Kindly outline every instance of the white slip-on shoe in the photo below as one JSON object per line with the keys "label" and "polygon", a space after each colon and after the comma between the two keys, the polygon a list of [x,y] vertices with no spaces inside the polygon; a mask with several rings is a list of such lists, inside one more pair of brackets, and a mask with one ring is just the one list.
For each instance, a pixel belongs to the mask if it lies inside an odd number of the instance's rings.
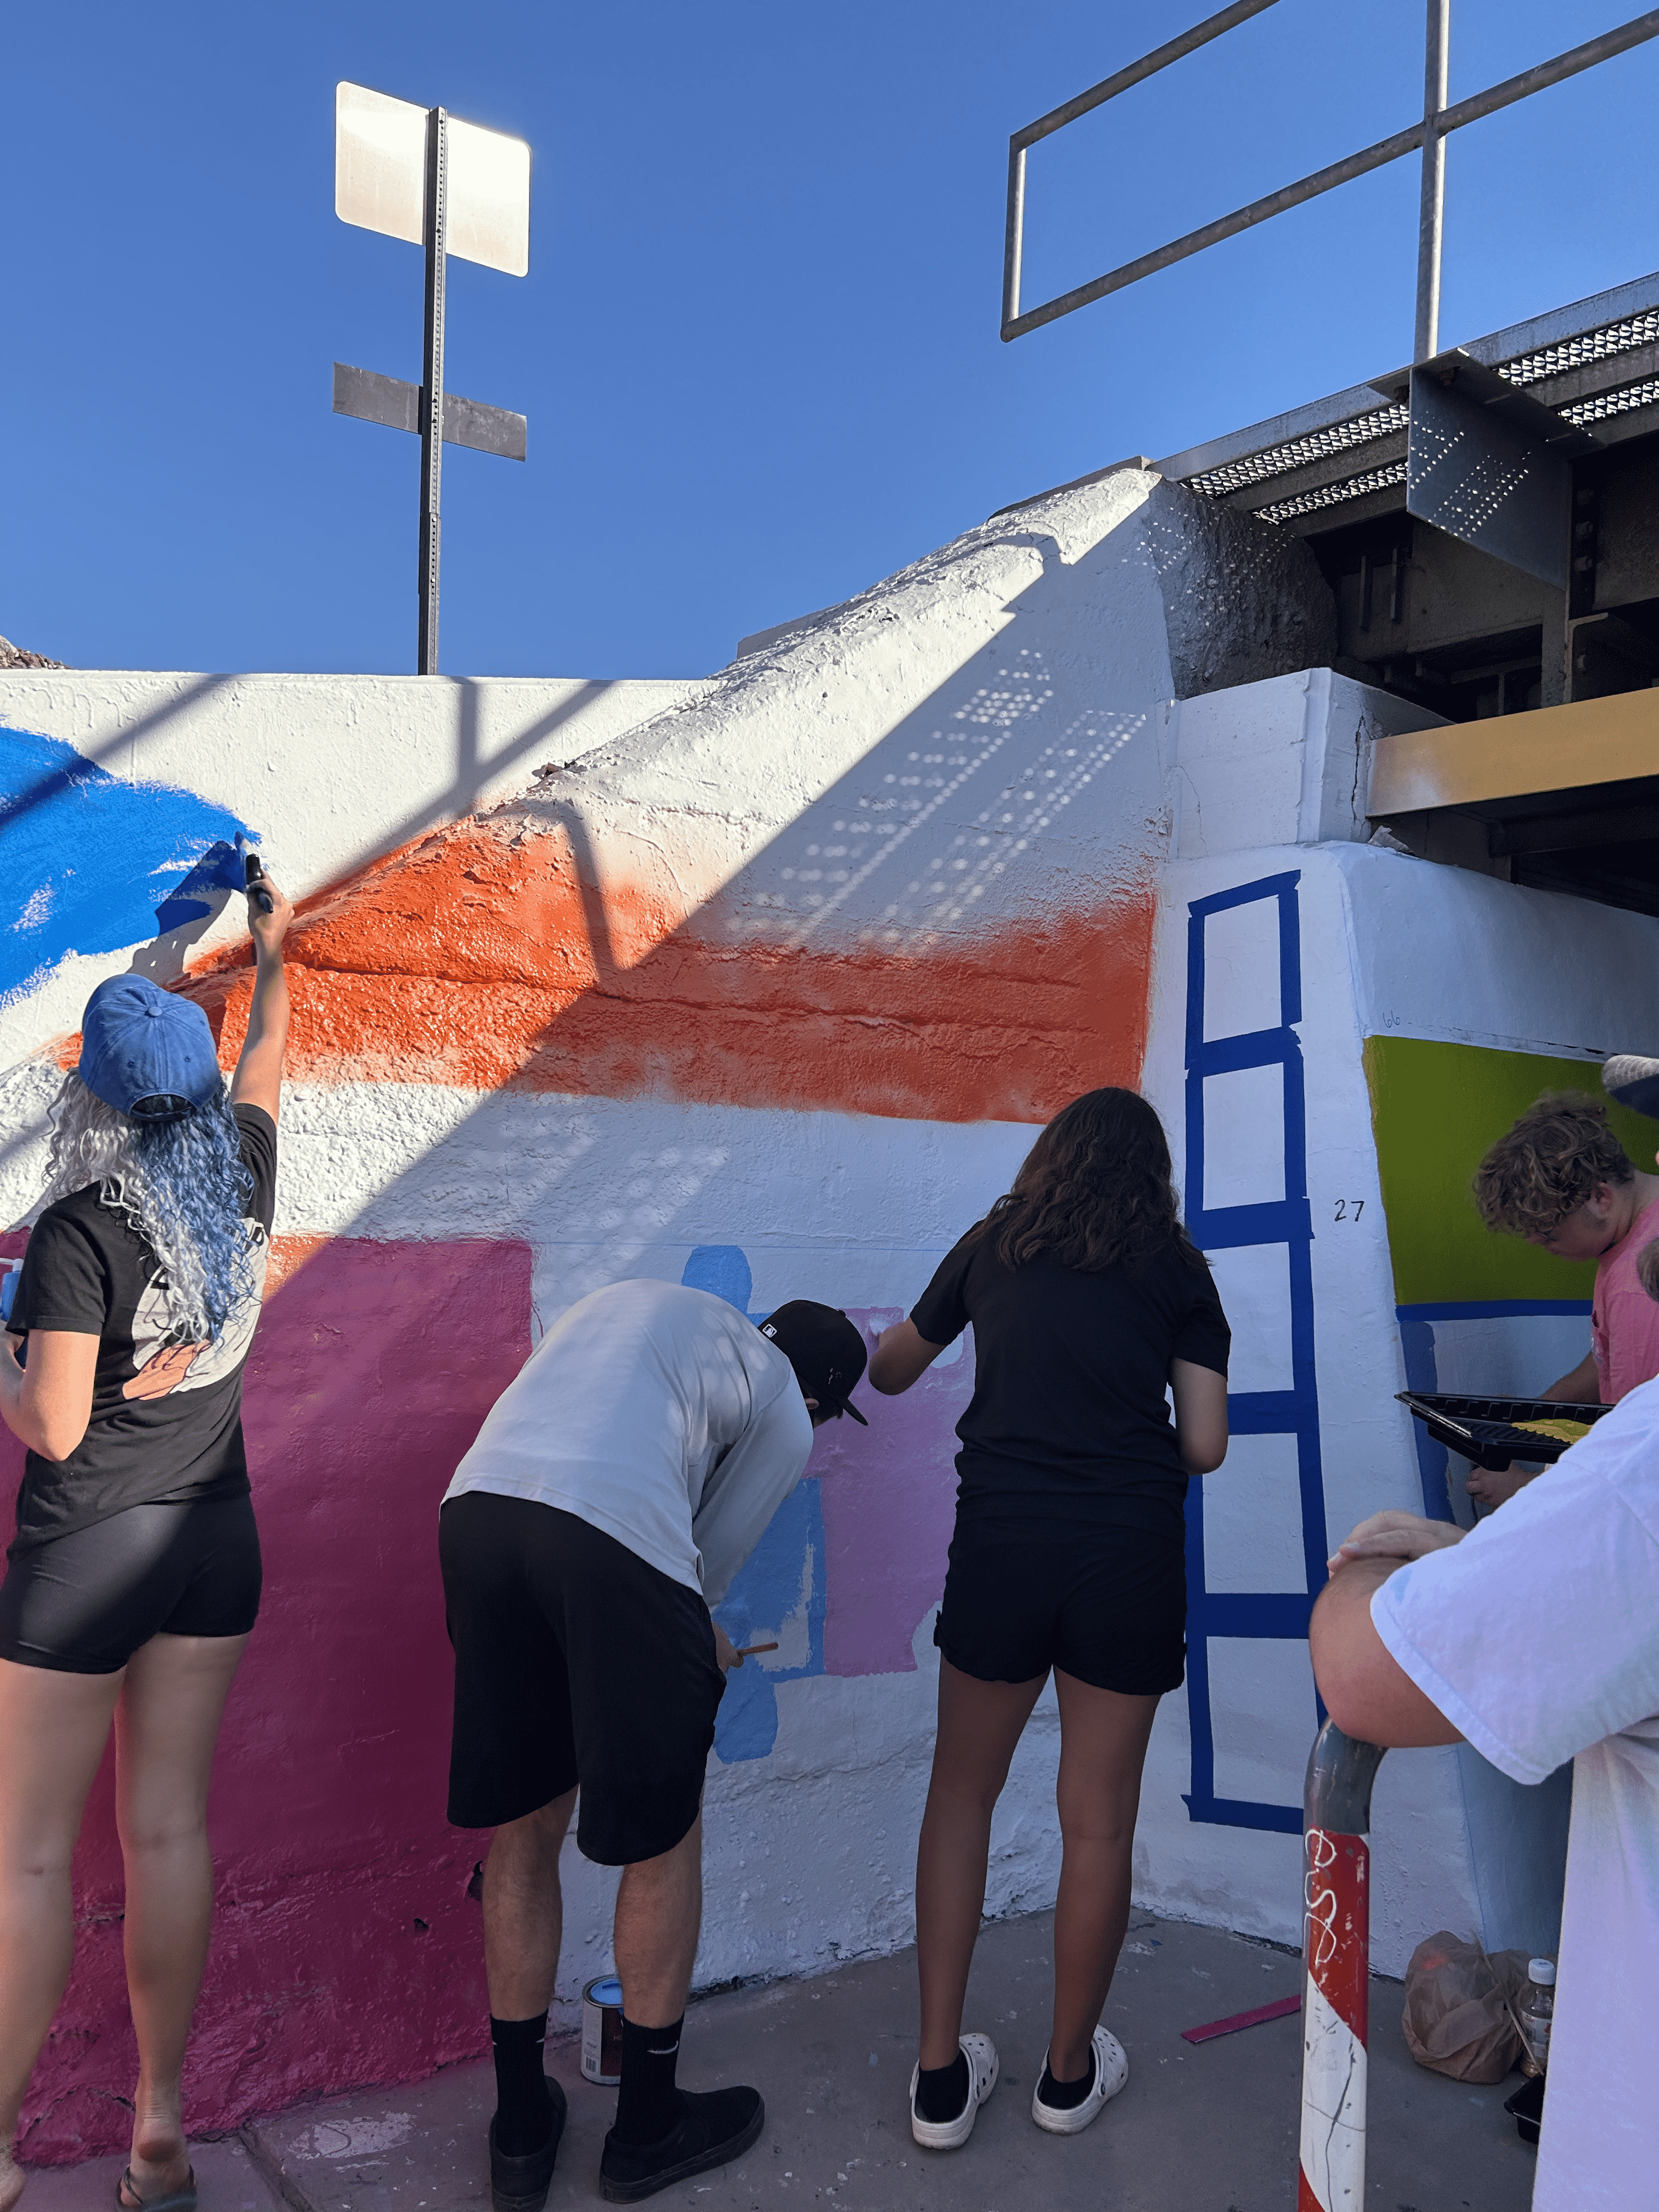
{"label": "white slip-on shoe", "polygon": [[967,2059],[969,2076],[969,2090],[964,2111],[951,2120],[938,2123],[925,2121],[917,2112],[915,2100],[921,2067],[914,2069],[910,2089],[910,2117],[913,2138],[919,2146],[936,2150],[951,2150],[964,2145],[971,2135],[979,2107],[988,2099],[999,2077],[1000,2063],[996,2050],[989,2037],[976,2033],[960,2036],[959,2048]]}
{"label": "white slip-on shoe", "polygon": [[[1096,2027],[1091,2042],[1095,2076],[1088,2094],[1077,2106],[1064,2109],[1046,2105],[1041,2099],[1042,2073],[1032,2097],[1031,2115],[1037,2126],[1058,2135],[1074,2135],[1088,2126],[1105,2106],[1127,2083],[1129,2069],[1127,2056],[1117,2039],[1103,2027]],[[1043,2074],[1048,2070],[1048,2057],[1045,2053]]]}

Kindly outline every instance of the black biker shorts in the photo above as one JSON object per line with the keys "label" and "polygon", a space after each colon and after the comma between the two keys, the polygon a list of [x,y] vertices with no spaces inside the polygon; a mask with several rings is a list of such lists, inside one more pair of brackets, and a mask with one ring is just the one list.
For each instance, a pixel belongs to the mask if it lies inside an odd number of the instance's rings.
{"label": "black biker shorts", "polygon": [[724,1677],[716,1660],[712,1620],[700,1593],[673,1580],[600,1529],[562,1510],[536,1501],[474,1491],[447,1502],[440,1516],[440,1557],[457,1674],[447,1818],[458,1827],[491,1828],[532,1813],[580,1784],[578,1848],[598,1864],[624,1865],[658,1856],[676,1847],[696,1820]]}
{"label": "black biker shorts", "polygon": [[958,1516],[951,1544],[945,1592],[933,1637],[945,1658],[960,1671],[985,1681],[1027,1682],[1057,1668],[1087,1685],[1128,1695],[1158,1695],[1180,1686],[1184,1674],[1186,1597],[1185,1544],[1174,1534],[1046,1517]]}
{"label": "black biker shorts", "polygon": [[91,1674],[118,1672],[138,1648],[159,1633],[212,1637],[241,1636],[252,1630],[263,1586],[260,1548],[252,1499],[246,1492],[234,1497],[135,1504],[92,1524],[25,1548],[10,1559],[0,1592],[0,1658],[51,1670]]}

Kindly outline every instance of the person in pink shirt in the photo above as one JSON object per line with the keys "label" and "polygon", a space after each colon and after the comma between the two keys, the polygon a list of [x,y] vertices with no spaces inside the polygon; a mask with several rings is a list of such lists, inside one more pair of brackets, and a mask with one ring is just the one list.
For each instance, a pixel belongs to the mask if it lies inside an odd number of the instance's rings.
{"label": "person in pink shirt", "polygon": [[[1590,1350],[1578,1364],[1540,1394],[1553,1401],[1616,1403],[1638,1386],[1659,1376],[1659,1306],[1644,1292],[1636,1270],[1640,1254],[1659,1237],[1659,1176],[1634,1167],[1608,1124],[1605,1105],[1584,1093],[1553,1092],[1542,1095],[1486,1155],[1474,1179],[1476,1201],[1486,1225],[1494,1232],[1517,1235],[1564,1259],[1597,1261],[1592,1304]],[[1514,1465],[1500,1472],[1474,1468],[1467,1488],[1482,1504],[1495,1507],[1514,1495],[1533,1476]]]}

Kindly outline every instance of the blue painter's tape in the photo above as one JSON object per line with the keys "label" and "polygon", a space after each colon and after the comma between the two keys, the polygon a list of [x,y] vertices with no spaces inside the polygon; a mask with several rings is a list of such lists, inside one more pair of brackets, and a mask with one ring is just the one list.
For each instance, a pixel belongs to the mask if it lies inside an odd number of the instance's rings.
{"label": "blue painter's tape", "polygon": [[1396,1305],[1396,1315],[1401,1322],[1544,1316],[1590,1316],[1593,1309],[1589,1300],[1516,1299],[1410,1304]]}
{"label": "blue painter's tape", "polygon": [[[1209,1638],[1304,1639],[1314,1596],[1325,1580],[1327,1532],[1320,1438],[1310,1251],[1313,1231],[1307,1194],[1305,1096],[1301,1044],[1291,1025],[1303,1018],[1297,871],[1236,886],[1189,904],[1185,1111],[1189,1230],[1200,1248],[1210,1251],[1278,1244],[1286,1247],[1292,1386],[1287,1390],[1229,1394],[1229,1425],[1235,1433],[1293,1436],[1297,1449],[1306,1592],[1210,1592],[1206,1587],[1203,1533],[1203,1483],[1189,1482],[1187,1504],[1188,1613],[1188,1682],[1192,1787],[1185,1800],[1194,1822],[1297,1833],[1302,1820],[1297,1809],[1221,1797],[1215,1794]],[[1247,1068],[1273,1066],[1283,1068],[1283,1200],[1207,1210],[1202,1206],[1206,1142],[1205,1079]],[[1203,1035],[1207,921],[1210,916],[1267,901],[1278,904],[1279,1026],[1215,1040]]]}
{"label": "blue painter's tape", "polygon": [[70,953],[104,954],[148,942],[157,933],[157,911],[185,890],[199,862],[218,844],[234,851],[236,837],[252,834],[234,814],[185,789],[114,777],[63,742],[30,732],[0,729],[0,876],[9,912],[0,912],[0,1005],[40,987]]}

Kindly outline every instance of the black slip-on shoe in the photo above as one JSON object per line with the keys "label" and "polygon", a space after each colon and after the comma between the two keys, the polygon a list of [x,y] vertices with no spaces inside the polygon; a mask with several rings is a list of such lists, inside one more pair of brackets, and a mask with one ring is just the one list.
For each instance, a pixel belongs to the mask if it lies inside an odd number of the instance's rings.
{"label": "black slip-on shoe", "polygon": [[641,2146],[617,2144],[613,2129],[606,2136],[600,2168],[602,2196],[608,2203],[635,2203],[688,2178],[737,2159],[757,2141],[765,2123],[765,2108],[759,2093],[750,2087],[735,2087],[705,2094],[679,2092],[684,2110],[674,2129],[656,2142]]}
{"label": "black slip-on shoe", "polygon": [[492,2117],[489,2136],[492,2201],[495,2212],[541,2212],[550,2190],[557,2150],[567,2119],[568,2101],[562,2086],[554,2077],[545,2077],[553,2109],[550,2132],[545,2142],[534,2152],[515,2156],[502,2153],[496,2145],[495,2120]]}

